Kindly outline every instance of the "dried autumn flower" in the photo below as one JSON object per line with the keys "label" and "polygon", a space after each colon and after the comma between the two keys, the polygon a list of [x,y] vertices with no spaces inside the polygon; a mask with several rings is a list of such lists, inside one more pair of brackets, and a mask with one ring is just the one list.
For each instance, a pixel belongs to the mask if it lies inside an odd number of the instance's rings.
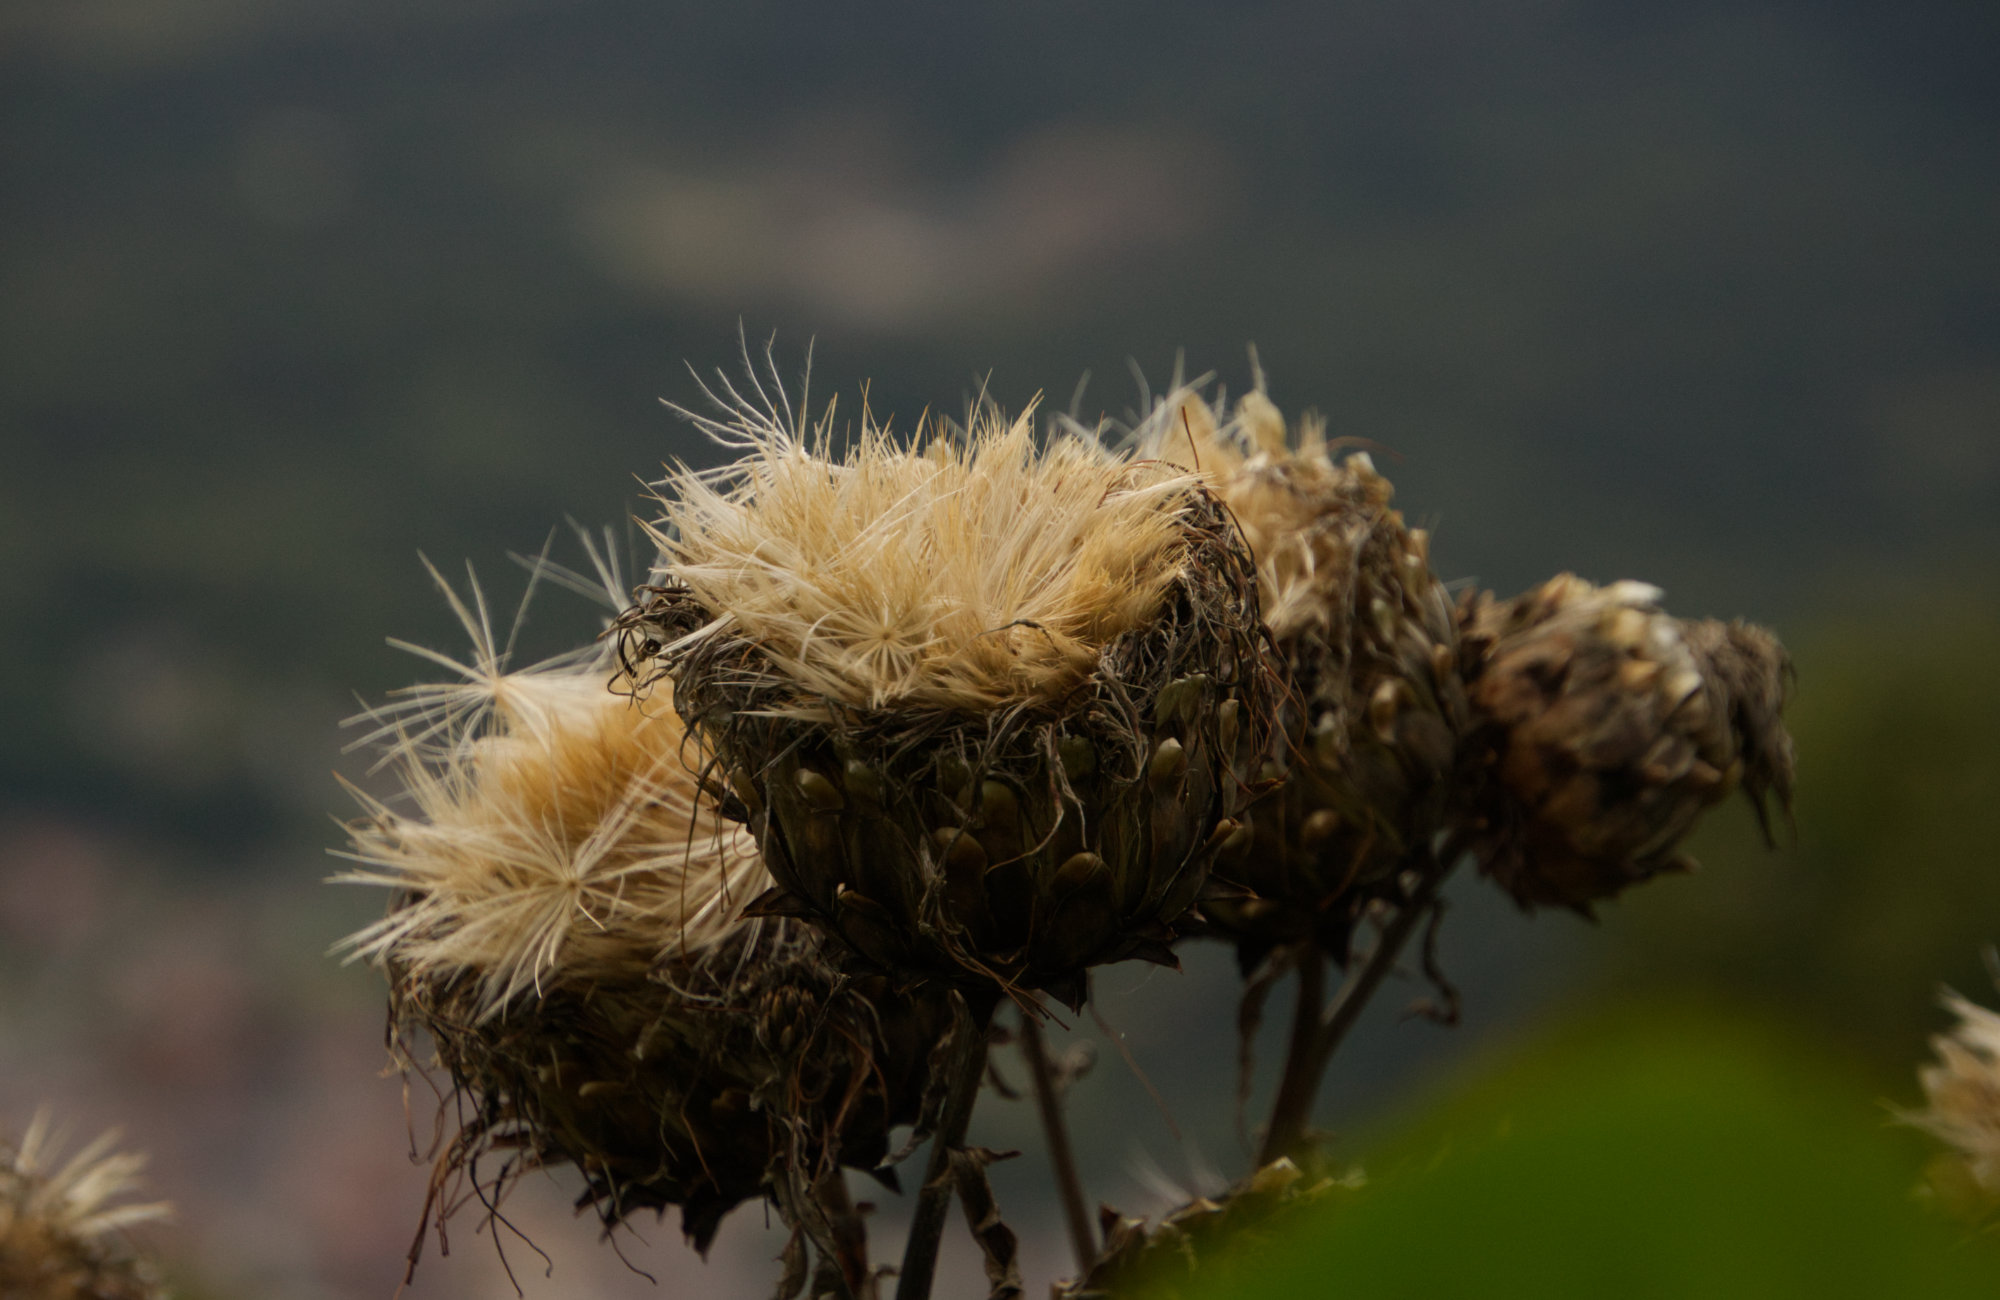
{"label": "dried autumn flower", "polygon": [[1309,939],[1344,961],[1352,927],[1366,902],[1424,850],[1445,822],[1457,742],[1466,718],[1453,602],[1428,564],[1428,536],[1391,507],[1393,489],[1364,452],[1338,458],[1319,421],[1307,418],[1288,437],[1283,417],[1261,389],[1245,394],[1231,410],[1182,386],[1168,395],[1136,432],[1139,451],[1197,471],[1228,509],[1256,558],[1262,612],[1288,684],[1259,776],[1282,785],[1246,813],[1256,843],[1228,873],[1257,897],[1204,902],[1204,914],[1236,943],[1247,968],[1274,945]]}
{"label": "dried autumn flower", "polygon": [[1937,1061],[1919,1068],[1918,1075],[1927,1103],[1923,1110],[1899,1112],[1899,1118],[1926,1131],[1949,1148],[1930,1165],[1928,1181],[1931,1191],[1952,1208],[1982,1218],[2000,1207],[2000,1015],[1947,989],[1941,996],[1942,1004],[1959,1019],[1952,1031],[1931,1038]]}
{"label": "dried autumn flower", "polygon": [[676,704],[738,793],[781,894],[762,904],[824,924],[872,968],[1083,997],[1086,966],[1135,956],[1170,962],[1171,923],[1193,903],[1219,850],[1248,848],[1230,814],[1266,710],[1251,562],[1218,505],[1193,477],[1160,463],[1132,462],[1080,437],[1038,444],[1028,421],[981,410],[963,432],[931,421],[906,448],[868,419],[845,456],[829,450],[832,411],[803,433],[786,409],[735,399],[711,430],[748,453],[724,472],[674,472],[662,495],[660,585],[623,619],[626,658],[640,688],[670,677]]}
{"label": "dried autumn flower", "polygon": [[106,1133],[64,1160],[56,1154],[62,1144],[46,1110],[37,1113],[17,1143],[0,1136],[0,1295],[13,1300],[163,1300],[165,1294],[150,1264],[138,1257],[123,1239],[124,1228],[166,1217],[170,1211],[164,1203],[133,1203],[144,1156],[113,1151],[118,1134]]}
{"label": "dried autumn flower", "polygon": [[1476,732],[1468,760],[1473,847],[1484,869],[1524,906],[1561,904],[1589,914],[1592,904],[1656,874],[1689,866],[1677,848],[1703,811],[1739,787],[1748,795],[1769,835],[1768,802],[1790,810],[1794,747],[1781,718],[1791,671],[1788,656],[1773,635],[1749,624],[1674,620],[1659,607],[1660,591],[1639,582],[1619,582],[1600,588],[1566,573],[1508,602],[1482,593],[1462,607],[1463,655]]}
{"label": "dried autumn flower", "polygon": [[499,1151],[498,1182],[540,1165],[574,1164],[607,1225],[639,1210],[681,1206],[685,1231],[704,1250],[724,1213],[752,1196],[786,1198],[840,1160],[870,1168],[887,1156],[890,1127],[919,1121],[931,1032],[923,1003],[900,1002],[878,1013],[867,990],[837,976],[818,936],[793,923],[743,918],[744,905],[770,884],[747,832],[722,817],[691,766],[700,756],[665,696],[644,707],[611,691],[613,673],[604,648],[508,672],[480,604],[452,599],[476,647],[469,664],[444,659],[464,681],[415,690],[373,715],[404,788],[395,804],[361,795],[368,815],[351,826],[353,870],[337,879],[395,889],[391,911],[342,945],[385,969],[391,984],[391,1030],[406,1062],[416,1034],[427,1033],[464,1103],[460,1128],[435,1170],[431,1204],[440,1221],[462,1202],[498,1190],[478,1185],[477,1161]]}

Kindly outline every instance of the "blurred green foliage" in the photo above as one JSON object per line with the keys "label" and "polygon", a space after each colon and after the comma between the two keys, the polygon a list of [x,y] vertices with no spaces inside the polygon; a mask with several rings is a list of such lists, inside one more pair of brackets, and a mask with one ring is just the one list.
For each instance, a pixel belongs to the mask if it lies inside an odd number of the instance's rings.
{"label": "blurred green foliage", "polygon": [[1914,1137],[1891,1129],[1863,1079],[1755,1023],[1629,1007],[1493,1068],[1378,1149],[1367,1190],[1349,1202],[1328,1205],[1283,1243],[1234,1262],[1200,1294],[1206,1300],[1339,1296],[1346,1300],[1443,1297],[1800,1298],[1988,1296],[2000,1289],[2000,1246],[1926,1212],[1911,1195],[1922,1157]]}

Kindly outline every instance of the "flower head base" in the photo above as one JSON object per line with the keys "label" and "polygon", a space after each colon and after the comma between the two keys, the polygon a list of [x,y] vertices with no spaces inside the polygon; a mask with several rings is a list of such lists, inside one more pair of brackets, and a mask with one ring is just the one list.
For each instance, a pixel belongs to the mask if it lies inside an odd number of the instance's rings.
{"label": "flower head base", "polygon": [[17,1144],[0,1137],[0,1295],[31,1300],[158,1300],[165,1295],[149,1266],[133,1255],[120,1239],[121,1229],[166,1217],[171,1212],[164,1203],[131,1203],[145,1157],[113,1150],[118,1135],[108,1132],[64,1160],[55,1155],[62,1143],[45,1110],[35,1116]]}
{"label": "flower head base", "polygon": [[593,1205],[608,1228],[639,1212],[679,1207],[683,1232],[704,1253],[726,1214],[744,1200],[771,1198],[796,1230],[795,1211],[817,1182],[842,1166],[875,1171],[891,1158],[890,1129],[932,1122],[926,1085],[930,1051],[947,1021],[936,999],[892,996],[881,982],[839,978],[820,937],[793,921],[744,922],[703,963],[648,978],[628,976],[587,985],[565,983],[483,1019],[477,989],[467,981],[392,979],[390,1016],[397,1057],[408,1068],[418,1033],[427,1034],[455,1087],[458,1129],[434,1172],[431,1203],[438,1225],[464,1204],[495,1205],[509,1182],[537,1168],[572,1165],[585,1179],[578,1206]]}

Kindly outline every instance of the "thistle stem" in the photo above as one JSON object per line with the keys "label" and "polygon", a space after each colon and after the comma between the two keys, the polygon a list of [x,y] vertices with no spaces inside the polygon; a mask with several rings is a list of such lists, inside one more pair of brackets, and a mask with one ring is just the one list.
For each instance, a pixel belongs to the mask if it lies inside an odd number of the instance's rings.
{"label": "thistle stem", "polygon": [[971,1007],[963,997],[953,997],[954,1019],[949,1057],[943,1067],[948,1075],[947,1091],[932,1144],[924,1182],[920,1189],[899,1274],[895,1300],[929,1300],[944,1226],[947,1220],[954,1188],[950,1154],[962,1147],[986,1068],[987,1030],[998,1000],[988,995],[976,995],[979,1005]]}
{"label": "thistle stem", "polygon": [[1097,1259],[1097,1246],[1053,1070],[1039,1022],[1025,1007],[1020,1016],[1019,1039],[1030,1074],[1071,1243],[1076,1258],[1079,1278],[1087,1274]]}
{"label": "thistle stem", "polygon": [[837,1167],[825,1173],[816,1186],[815,1195],[826,1216],[830,1241],[834,1249],[832,1277],[828,1280],[836,1286],[835,1296],[859,1299],[872,1292],[869,1270],[865,1221],[854,1205],[848,1193],[843,1171]]}
{"label": "thistle stem", "polygon": [[[1258,1158],[1258,1167],[1298,1152],[1308,1132],[1312,1107],[1330,1060],[1394,965],[1398,955],[1436,904],[1438,892],[1460,853],[1454,845],[1441,856],[1425,851],[1409,865],[1417,877],[1406,899],[1383,928],[1377,943],[1360,965],[1353,970],[1324,1011],[1316,1013],[1309,1025],[1295,1019],[1293,1040],[1279,1092]],[[1301,1018],[1306,1014],[1308,987],[1317,978],[1309,975],[1309,963],[1317,964],[1322,958],[1316,950],[1301,958]]]}
{"label": "thistle stem", "polygon": [[1300,945],[1296,959],[1298,990],[1285,1064],[1257,1164],[1260,1168],[1296,1145],[1306,1128],[1321,1077],[1316,1069],[1318,1035],[1324,1000],[1325,958],[1318,946],[1309,940]]}

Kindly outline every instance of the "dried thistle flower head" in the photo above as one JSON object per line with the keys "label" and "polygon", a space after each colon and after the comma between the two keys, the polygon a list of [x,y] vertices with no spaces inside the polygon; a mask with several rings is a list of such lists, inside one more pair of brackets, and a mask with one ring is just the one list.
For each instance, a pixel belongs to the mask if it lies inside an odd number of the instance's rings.
{"label": "dried thistle flower head", "polygon": [[0,1295],[21,1300],[160,1300],[165,1294],[149,1265],[138,1258],[121,1239],[124,1228],[165,1218],[171,1212],[165,1203],[134,1203],[144,1156],[114,1151],[117,1133],[104,1134],[65,1159],[57,1153],[63,1144],[45,1109],[36,1114],[17,1144],[0,1136]]}
{"label": "dried thistle flower head", "polygon": [[795,433],[790,411],[739,401],[715,430],[749,454],[719,476],[675,475],[662,529],[662,586],[624,618],[626,659],[641,687],[664,675],[689,726],[713,747],[742,799],[780,893],[768,905],[825,924],[872,968],[1082,995],[1084,967],[1133,955],[1169,961],[1170,923],[1187,911],[1236,824],[1227,820],[1245,775],[1232,766],[1267,718],[1250,561],[1212,496],[1174,466],[1125,459],[1072,435],[1039,446],[1027,421],[984,410],[962,431],[931,423],[908,448],[866,419],[854,447],[838,459],[828,452],[828,417],[810,434]]}
{"label": "dried thistle flower head", "polygon": [[336,879],[394,888],[390,913],[343,943],[352,956],[379,964],[390,978],[392,1035],[407,1066],[416,1034],[428,1034],[458,1093],[460,1127],[436,1168],[429,1206],[440,1222],[461,1204],[505,1189],[478,1183],[480,1156],[507,1151],[488,1174],[499,1185],[535,1166],[574,1164],[607,1225],[637,1210],[680,1205],[687,1234],[704,1250],[724,1213],[744,1199],[772,1193],[773,1171],[881,1161],[891,1125],[919,1121],[927,1049],[926,1003],[905,1003],[877,1015],[860,990],[839,982],[816,937],[788,922],[744,920],[743,905],[770,884],[746,830],[724,818],[693,767],[702,756],[664,694],[644,705],[611,691],[612,669],[602,649],[510,672],[475,589],[471,602],[453,599],[475,647],[467,664],[431,654],[462,681],[412,690],[370,717],[405,788],[397,801],[362,797],[368,815],[351,826],[353,870]]}
{"label": "dried thistle flower head", "polygon": [[[1224,399],[1211,404],[1192,386],[1178,386],[1163,397],[1133,435],[1138,454],[1176,465],[1207,480],[1230,508],[1256,557],[1264,622],[1281,641],[1328,630],[1351,617],[1349,592],[1359,554],[1370,532],[1388,517],[1394,489],[1363,451],[1336,458],[1337,447],[1328,442],[1323,421],[1308,414],[1288,431],[1284,416],[1261,388],[1242,395],[1231,408]],[[1412,543],[1420,548],[1425,540],[1420,532]]]}
{"label": "dried thistle flower head", "polygon": [[370,715],[405,788],[396,806],[355,791],[368,815],[351,825],[351,856],[360,866],[335,880],[394,888],[402,901],[387,916],[343,942],[351,958],[393,964],[412,980],[438,980],[463,975],[478,983],[482,1018],[556,979],[575,983],[645,973],[664,958],[696,955],[729,929],[744,903],[769,885],[748,834],[722,818],[688,765],[701,759],[666,699],[643,706],[610,690],[613,672],[602,650],[515,671],[506,670],[474,583],[472,605],[452,598],[475,648],[470,664],[427,655],[454,668],[462,681],[404,692],[398,703]]}
{"label": "dried thistle flower head", "polygon": [[1947,989],[1941,996],[1942,1004],[1959,1019],[1951,1032],[1934,1036],[1931,1041],[1938,1060],[1917,1071],[1927,1102],[1923,1110],[1902,1112],[1899,1117],[1929,1133],[1950,1148],[1928,1170],[1931,1190],[1953,1208],[1981,1218],[2000,1208],[2000,1015]]}
{"label": "dried thistle flower head", "polygon": [[1444,822],[1456,747],[1466,716],[1453,603],[1429,565],[1427,536],[1392,507],[1393,488],[1363,452],[1338,458],[1319,421],[1307,417],[1288,434],[1283,416],[1260,388],[1242,396],[1232,409],[1181,386],[1163,400],[1135,434],[1141,452],[1197,471],[1226,505],[1256,557],[1262,610],[1289,684],[1261,775],[1284,785],[1248,812],[1256,847],[1232,874],[1259,897],[1203,904],[1215,927],[1235,938],[1246,965],[1274,944],[1310,938],[1342,959],[1360,907],[1427,846]]}
{"label": "dried thistle flower head", "polygon": [[1789,658],[1772,634],[1751,625],[1677,621],[1660,609],[1658,589],[1632,581],[1598,587],[1566,573],[1508,602],[1482,594],[1462,608],[1467,679],[1478,732],[1471,781],[1475,845],[1483,867],[1524,906],[1559,903],[1588,913],[1592,903],[1661,872],[1690,865],[1676,850],[1701,813],[1740,785],[1765,820],[1769,798],[1790,809],[1794,749],[1781,719],[1790,675]]}

